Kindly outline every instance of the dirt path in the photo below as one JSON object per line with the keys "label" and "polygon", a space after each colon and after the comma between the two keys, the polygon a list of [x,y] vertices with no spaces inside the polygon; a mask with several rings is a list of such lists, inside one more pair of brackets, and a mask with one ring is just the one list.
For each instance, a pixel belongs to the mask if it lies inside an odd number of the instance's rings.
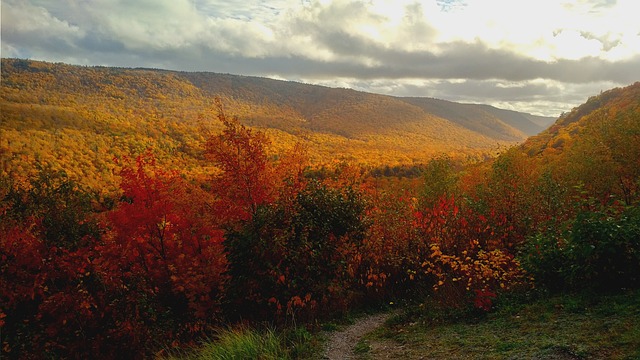
{"label": "dirt path", "polygon": [[379,314],[366,316],[359,319],[354,324],[349,326],[342,330],[338,331],[332,333],[326,345],[323,359],[330,360],[355,359],[353,351],[355,346],[362,337],[382,325],[393,313],[388,312]]}

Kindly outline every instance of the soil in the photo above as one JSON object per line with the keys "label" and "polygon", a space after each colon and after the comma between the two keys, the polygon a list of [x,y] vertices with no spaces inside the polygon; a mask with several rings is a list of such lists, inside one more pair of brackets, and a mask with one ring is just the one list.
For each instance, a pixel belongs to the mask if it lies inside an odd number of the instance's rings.
{"label": "soil", "polygon": [[391,312],[366,316],[359,319],[353,324],[341,330],[336,331],[331,334],[325,348],[323,359],[330,360],[355,359],[354,348],[360,339],[365,335],[371,332],[377,328],[383,325],[386,320],[393,314]]}

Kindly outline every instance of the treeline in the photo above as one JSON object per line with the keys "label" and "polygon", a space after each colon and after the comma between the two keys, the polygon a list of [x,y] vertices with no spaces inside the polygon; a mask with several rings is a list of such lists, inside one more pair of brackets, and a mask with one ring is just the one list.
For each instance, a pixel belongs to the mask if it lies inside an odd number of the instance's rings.
{"label": "treeline", "polygon": [[[483,312],[491,309],[505,292],[532,289],[613,291],[640,286],[640,189],[638,160],[640,127],[638,102],[615,102],[616,112],[599,107],[575,123],[580,125],[561,150],[532,152],[530,145],[510,149],[493,161],[459,169],[448,156],[437,157],[424,166],[418,190],[369,176],[360,168],[343,161],[319,173],[310,171],[308,155],[301,144],[274,155],[267,134],[247,128],[226,114],[218,103],[220,131],[206,135],[202,156],[216,171],[206,182],[163,167],[151,153],[119,160],[119,195],[114,198],[99,196],[59,172],[43,169],[25,184],[7,176],[2,179],[0,211],[0,319],[3,354],[9,358],[52,357],[124,357],[140,358],[151,355],[165,344],[176,346],[193,343],[219,325],[237,321],[267,321],[273,324],[301,324],[363,305],[430,294],[451,306],[468,306]],[[619,90],[623,99],[638,86]]]}

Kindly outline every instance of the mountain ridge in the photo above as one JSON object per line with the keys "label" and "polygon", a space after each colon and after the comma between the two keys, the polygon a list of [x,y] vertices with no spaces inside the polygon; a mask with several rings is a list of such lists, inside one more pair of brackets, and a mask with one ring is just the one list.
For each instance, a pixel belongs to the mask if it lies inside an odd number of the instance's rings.
{"label": "mountain ridge", "polygon": [[[401,97],[364,92],[352,89],[327,87],[322,85],[306,84],[292,81],[280,80],[259,77],[205,72],[186,72],[182,74],[199,88],[206,89],[212,94],[221,93],[232,93],[237,96],[238,92],[248,87],[248,83],[260,82],[261,94],[268,94],[273,93],[276,97],[268,99],[281,106],[292,106],[291,102],[283,101],[282,97],[288,94],[298,98],[302,95],[324,96],[328,100],[336,101],[328,93],[343,93],[348,98],[361,101],[366,97],[372,96],[378,99],[393,99],[392,106],[395,101],[418,107],[423,110],[435,110],[420,105],[419,101],[434,101],[452,104],[445,112],[427,111],[428,115],[436,116],[468,129],[498,140],[515,141],[522,141],[527,137],[538,133],[553,122],[556,118],[531,115],[526,113],[496,108],[491,105],[458,103],[446,100],[420,97]],[[303,99],[304,104],[299,104],[298,108],[294,107],[303,117],[309,117],[312,112],[319,112],[308,99]],[[480,126],[468,126],[474,117],[488,120],[497,123],[491,131],[486,131],[486,127]],[[220,85],[216,87],[201,78],[208,77],[214,82],[224,76],[230,83],[235,80],[235,84]],[[462,120],[451,111],[453,107],[463,107],[467,109],[466,121]],[[291,88],[297,88],[298,92],[291,94]],[[305,109],[300,109],[300,105]]]}
{"label": "mountain ridge", "polygon": [[33,172],[34,163],[46,164],[80,178],[109,178],[114,166],[111,159],[138,154],[151,148],[167,166],[196,171],[207,167],[201,152],[207,131],[218,131],[221,125],[216,122],[215,99],[220,98],[229,116],[237,116],[243,124],[265,131],[272,140],[273,153],[279,153],[300,141],[307,147],[312,163],[318,165],[336,160],[352,161],[367,166],[424,164],[434,157],[443,154],[460,159],[477,160],[492,156],[497,148],[522,142],[526,137],[524,131],[513,126],[513,122],[531,127],[525,116],[472,104],[458,105],[465,117],[463,121],[447,113],[434,114],[404,98],[362,92],[354,90],[240,75],[148,69],[92,67],[3,58],[0,92],[1,119],[0,128],[0,165],[4,174],[21,174],[25,176]]}

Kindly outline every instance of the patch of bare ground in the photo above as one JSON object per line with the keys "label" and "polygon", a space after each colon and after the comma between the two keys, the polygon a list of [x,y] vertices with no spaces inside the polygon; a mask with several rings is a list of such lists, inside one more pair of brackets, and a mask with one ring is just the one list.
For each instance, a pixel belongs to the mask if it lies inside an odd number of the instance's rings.
{"label": "patch of bare ground", "polygon": [[366,316],[358,319],[354,324],[350,325],[343,329],[331,333],[326,345],[323,359],[331,360],[358,359],[354,351],[356,346],[363,336],[373,331],[384,324],[384,322],[394,313],[387,312],[378,314]]}

